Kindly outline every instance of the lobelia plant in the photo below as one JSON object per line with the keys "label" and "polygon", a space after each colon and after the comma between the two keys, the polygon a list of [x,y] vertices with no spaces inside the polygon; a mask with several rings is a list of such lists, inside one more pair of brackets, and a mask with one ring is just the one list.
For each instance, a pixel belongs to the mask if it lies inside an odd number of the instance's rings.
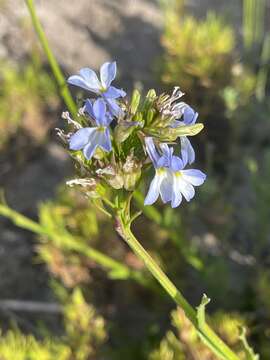
{"label": "lobelia plant", "polygon": [[[198,116],[189,105],[179,99],[184,95],[177,86],[171,95],[163,94],[158,97],[153,89],[149,91],[143,101],[138,91],[134,91],[130,102],[125,98],[126,92],[110,85],[116,75],[116,62],[102,64],[99,80],[93,69],[82,69],[78,75],[71,76],[67,81],[71,84],[80,87],[97,95],[98,99],[87,99],[77,115],[76,106],[63,80],[63,74],[52,52],[35,10],[33,0],[26,0],[33,24],[48,60],[62,96],[74,119],[71,118],[68,112],[63,113],[63,118],[69,123],[69,130],[66,134],[63,130],[57,129],[58,134],[74,160],[78,177],[68,182],[71,186],[80,185],[83,192],[92,199],[96,206],[114,220],[115,229],[141,260],[167,293],[183,311],[196,330],[200,338],[218,358],[228,360],[239,360],[240,358],[211,328],[206,321],[205,308],[210,299],[204,294],[201,303],[195,310],[143,247],[131,231],[131,225],[141,212],[131,213],[130,204],[140,181],[153,163],[156,174],[150,185],[148,193],[144,201],[145,205],[154,203],[160,194],[163,203],[170,202],[172,207],[180,206],[183,196],[189,202],[195,195],[194,186],[200,186],[205,180],[206,176],[202,171],[184,168],[195,161],[195,154],[188,137],[196,135],[203,129],[203,125],[196,122]],[[4,206],[4,215],[13,219],[18,225],[26,222],[25,218]],[[259,358],[249,346],[243,333],[242,340],[247,359],[255,360]],[[181,143],[181,151],[178,156],[174,155],[174,146]],[[32,222],[27,219],[28,227],[33,227]],[[35,224],[34,231],[41,231]]]}
{"label": "lobelia plant", "polygon": [[[188,138],[197,134],[203,129],[203,125],[196,122],[198,115],[191,107],[182,100],[183,93],[176,86],[171,95],[165,94],[157,95],[153,89],[149,90],[144,100],[136,89],[133,93],[130,102],[125,98],[126,93],[121,89],[117,89],[111,85],[116,76],[116,62],[107,62],[100,67],[100,82],[94,71],[88,68],[80,70],[79,75],[69,76],[68,83],[82,88],[96,95],[96,98],[87,98],[78,113],[76,119],[72,119],[68,112],[63,112],[63,119],[67,121],[69,129],[67,132],[57,129],[58,134],[74,161],[77,174],[76,178],[68,182],[68,184],[81,186],[82,191],[103,211],[113,219],[115,229],[140,259],[144,261],[145,265],[166,291],[183,310],[196,329],[201,339],[210,347],[212,351],[222,359],[238,359],[237,355],[218,337],[206,323],[204,311],[209,300],[205,295],[197,311],[193,309],[183,296],[138,241],[131,230],[131,225],[141,212],[131,213],[131,201],[141,179],[146,176],[148,169],[154,168],[155,172],[144,201],[145,206],[155,203],[160,195],[162,203],[170,203],[172,208],[178,207],[184,199],[189,202],[195,195],[194,187],[202,185],[207,177],[202,171],[195,169],[186,169],[187,165],[193,163],[195,159],[195,153]],[[177,155],[178,145],[182,146]]]}

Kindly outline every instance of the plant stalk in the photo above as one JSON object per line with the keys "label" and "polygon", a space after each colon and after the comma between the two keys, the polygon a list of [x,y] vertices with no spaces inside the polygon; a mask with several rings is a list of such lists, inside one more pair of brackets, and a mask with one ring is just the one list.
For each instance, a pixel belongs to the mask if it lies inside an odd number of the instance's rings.
{"label": "plant stalk", "polygon": [[68,109],[74,118],[78,117],[77,116],[77,107],[74,101],[66,84],[65,78],[51,49],[48,41],[44,31],[40,22],[36,14],[35,8],[33,0],[25,0],[27,6],[31,17],[32,23],[45,53],[53,74],[58,85],[60,94],[64,101]]}
{"label": "plant stalk", "polygon": [[177,305],[181,307],[198,332],[203,341],[222,359],[229,360],[239,360],[239,358],[223,341],[205,322],[202,327],[198,322],[197,313],[176,287],[159,266],[139,242],[131,231],[129,223],[126,222],[121,212],[118,212],[116,219],[116,230],[134,252],[144,263],[147,268],[167,293],[174,301]]}

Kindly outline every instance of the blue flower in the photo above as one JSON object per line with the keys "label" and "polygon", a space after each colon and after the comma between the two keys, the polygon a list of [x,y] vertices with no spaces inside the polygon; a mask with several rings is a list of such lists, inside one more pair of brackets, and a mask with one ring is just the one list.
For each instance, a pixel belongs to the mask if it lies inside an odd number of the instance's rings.
{"label": "blue flower", "polygon": [[162,153],[161,156],[157,151],[152,138],[150,137],[145,139],[147,152],[155,168],[155,175],[150,185],[150,187],[144,203],[146,205],[151,205],[157,200],[159,195],[164,203],[171,202],[172,209],[179,206],[182,201],[182,197],[189,201],[194,197],[195,193],[194,186],[202,185],[206,178],[205,174],[199,170],[195,169],[191,169],[183,170],[187,163],[179,157],[173,155],[173,148],[171,148],[166,144],[160,144],[160,148]]}
{"label": "blue flower", "polygon": [[95,151],[98,147],[102,149],[107,152],[110,152],[112,149],[109,126],[112,120],[112,119],[106,112],[106,105],[103,99],[99,98],[92,104],[91,100],[87,100],[85,106],[85,110],[95,122],[97,125],[97,127],[86,127],[80,129],[70,137],[69,146],[71,150],[79,150],[83,149],[83,153],[85,157],[89,160],[94,155]]}
{"label": "blue flower", "polygon": [[100,68],[100,81],[96,74],[92,69],[88,68],[84,68],[79,71],[79,75],[73,75],[68,78],[68,83],[80,87],[84,89],[92,92],[100,96],[105,100],[109,107],[109,109],[113,115],[118,116],[122,111],[115,99],[126,96],[126,93],[121,89],[119,89],[111,85],[112,81],[115,79],[117,70],[116,66],[116,62],[105,62]]}
{"label": "blue flower", "polygon": [[[187,125],[193,125],[196,121],[198,117],[198,113],[193,110],[190,106],[182,102],[178,104],[177,104],[174,109],[174,113],[178,114],[180,118],[181,115],[183,120],[179,121],[175,120],[173,124],[173,127],[175,127]],[[192,164],[195,160],[195,152],[187,136],[182,136],[180,137],[181,149],[181,155],[183,160],[187,163]]]}

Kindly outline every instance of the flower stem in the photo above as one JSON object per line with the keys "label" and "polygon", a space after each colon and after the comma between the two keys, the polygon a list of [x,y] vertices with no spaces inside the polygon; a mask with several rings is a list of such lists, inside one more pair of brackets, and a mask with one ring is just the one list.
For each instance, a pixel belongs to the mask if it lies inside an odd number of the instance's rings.
{"label": "flower stem", "polygon": [[197,330],[201,338],[221,359],[230,360],[239,360],[239,358],[223,341],[205,322],[202,326],[199,322],[197,317],[197,313],[163,271],[135,237],[130,228],[130,222],[126,222],[122,212],[120,211],[116,218],[116,230],[127,243],[134,252],[144,263],[147,268],[152,274],[171,298],[175,301],[174,302],[184,310],[186,315]]}
{"label": "flower stem", "polygon": [[77,106],[73,100],[68,88],[66,84],[65,78],[52,52],[48,41],[44,31],[40,22],[36,14],[35,8],[33,0],[25,0],[27,6],[31,17],[32,23],[34,27],[49,63],[53,74],[58,85],[60,93],[65,103],[73,117],[76,118],[77,116]]}

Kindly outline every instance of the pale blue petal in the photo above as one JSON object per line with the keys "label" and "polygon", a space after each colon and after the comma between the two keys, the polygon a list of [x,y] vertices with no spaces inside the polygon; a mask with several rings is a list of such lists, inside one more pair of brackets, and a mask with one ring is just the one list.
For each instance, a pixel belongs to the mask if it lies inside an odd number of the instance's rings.
{"label": "pale blue petal", "polygon": [[163,155],[162,156],[159,160],[158,163],[158,167],[164,166],[170,168],[171,166],[172,156],[173,152],[173,148],[171,146],[171,148],[165,143],[161,143],[159,146],[162,151]]}
{"label": "pale blue petal", "polygon": [[101,85],[94,71],[88,68],[84,68],[79,71],[79,75],[74,75],[68,78],[68,83],[82,88],[86,90],[91,91],[95,93],[99,93]]}
{"label": "pale blue petal", "polygon": [[93,111],[95,119],[98,125],[102,126],[106,123],[106,119],[104,119],[106,111],[106,105],[103,99],[101,98],[99,98],[94,102],[93,107]]}
{"label": "pale blue petal", "polygon": [[188,182],[194,186],[199,186],[203,184],[206,178],[206,173],[205,175],[202,171],[195,169],[190,169],[186,170],[182,170],[181,172],[183,179],[187,182]]}
{"label": "pale blue petal", "polygon": [[80,129],[70,137],[69,144],[69,148],[72,150],[79,150],[83,148],[90,140],[91,137],[96,130],[96,128],[82,128]]}
{"label": "pale blue petal", "polygon": [[185,125],[183,121],[175,120],[170,124],[171,129],[172,128],[179,128],[177,127],[181,126]]}
{"label": "pale blue petal", "polygon": [[186,165],[187,163],[192,164],[195,160],[195,152],[191,144],[191,143],[187,137],[183,136],[184,137],[180,137],[181,147],[181,154],[184,164]]}
{"label": "pale blue petal", "polygon": [[90,99],[87,99],[85,102],[85,109],[84,107],[85,111],[90,115],[91,119],[92,117],[95,121],[95,116],[93,108],[93,104]]}
{"label": "pale blue petal", "polygon": [[171,165],[170,169],[174,172],[181,170],[183,167],[183,162],[180,158],[176,156],[172,156]]}
{"label": "pale blue petal", "polygon": [[185,108],[183,118],[185,124],[188,125],[194,124],[196,122],[198,115],[198,113],[193,110],[188,104]]}
{"label": "pale blue petal", "polygon": [[100,69],[100,77],[103,88],[107,89],[110,85],[113,80],[115,79],[116,75],[117,68],[116,66],[116,62],[111,62],[113,63],[107,62],[103,64]]}
{"label": "pale blue petal", "polygon": [[119,89],[113,86],[110,86],[103,94],[104,97],[111,99],[116,99],[120,97],[124,97],[126,96],[126,92],[121,89]]}
{"label": "pale blue petal", "polygon": [[123,110],[121,108],[114,99],[112,99],[104,98],[106,102],[108,105],[108,109],[110,113],[114,116],[119,117],[117,116],[122,116],[123,114]]}
{"label": "pale blue petal", "polygon": [[182,200],[182,195],[180,189],[178,185],[177,177],[174,174],[173,177],[173,189],[172,196],[171,207],[174,208],[178,207],[181,204]]}
{"label": "pale blue petal", "polygon": [[172,200],[173,186],[173,180],[172,176],[170,176],[168,172],[167,172],[162,181],[160,185],[160,192],[161,198],[164,203],[166,203]]}
{"label": "pale blue petal", "polygon": [[151,160],[152,161],[155,168],[158,166],[158,162],[160,157],[157,151],[152,137],[147,137],[145,138],[146,150]]}
{"label": "pale blue petal", "polygon": [[70,76],[67,81],[69,84],[77,86],[86,90],[90,91],[97,92],[95,88],[95,91],[91,88],[90,89],[88,85],[85,81],[81,76],[77,75],[72,75],[74,76]]}
{"label": "pale blue petal", "polygon": [[184,180],[183,180],[181,176],[178,176],[177,179],[177,185],[182,194],[185,198],[188,202],[189,201],[194,197],[195,193],[194,187],[189,183]]}
{"label": "pale blue petal", "polygon": [[109,129],[104,130],[106,131],[99,131],[99,133],[97,135],[97,140],[98,146],[102,148],[104,151],[109,152],[112,150],[111,140],[110,137],[110,133]]}
{"label": "pale blue petal", "polygon": [[112,121],[113,119],[112,115],[111,114],[107,112],[104,117],[103,120],[103,126],[104,126],[108,127]]}
{"label": "pale blue petal", "polygon": [[98,146],[99,145],[98,142],[99,138],[98,140],[99,131],[98,130],[94,130],[96,131],[92,134],[91,141],[84,147],[83,152],[84,155],[86,159],[90,160],[94,154],[96,149]]}
{"label": "pale blue petal", "polygon": [[90,89],[95,92],[99,92],[101,88],[101,84],[96,74],[92,69],[88,68],[82,68],[79,72],[79,73],[86,83],[89,88]]}
{"label": "pale blue petal", "polygon": [[158,199],[160,187],[160,184],[162,180],[162,177],[158,174],[156,172],[156,174],[150,185],[149,190],[145,199],[144,204],[145,205],[151,205]]}
{"label": "pale blue petal", "polygon": [[161,143],[159,146],[162,151],[162,152],[168,159],[169,160],[172,154],[173,149],[172,148],[170,149],[168,145],[165,143]]}
{"label": "pale blue petal", "polygon": [[157,166],[158,168],[163,167],[170,167],[170,164],[168,159],[167,156],[164,155],[160,157],[157,162]]}

